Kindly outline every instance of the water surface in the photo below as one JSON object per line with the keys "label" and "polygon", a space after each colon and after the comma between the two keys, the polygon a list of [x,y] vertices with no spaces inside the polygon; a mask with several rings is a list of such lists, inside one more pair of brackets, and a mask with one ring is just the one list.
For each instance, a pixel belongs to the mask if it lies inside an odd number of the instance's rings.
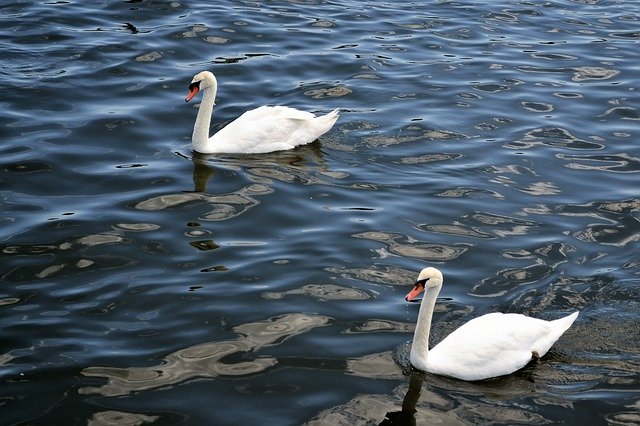
{"label": "water surface", "polygon": [[[640,422],[639,292],[640,188],[638,57],[640,6],[630,1],[466,2],[244,1],[194,2],[144,1],[94,2],[13,2],[0,5],[1,59],[0,170],[0,327],[0,411],[3,424],[378,424],[384,421],[459,424],[505,423],[634,424]],[[578,321],[539,363],[507,377],[473,384],[411,371],[406,358],[419,305],[402,300],[420,269],[430,264],[444,271],[445,283],[434,317],[433,342],[475,316],[494,311],[518,312],[550,320],[580,309]],[[189,142],[197,107],[182,101],[192,76],[203,69],[214,71],[220,84],[212,125],[213,132],[249,108],[265,104],[282,104],[319,113],[341,108],[338,124],[315,143],[292,151],[255,156],[203,156],[192,153]]]}

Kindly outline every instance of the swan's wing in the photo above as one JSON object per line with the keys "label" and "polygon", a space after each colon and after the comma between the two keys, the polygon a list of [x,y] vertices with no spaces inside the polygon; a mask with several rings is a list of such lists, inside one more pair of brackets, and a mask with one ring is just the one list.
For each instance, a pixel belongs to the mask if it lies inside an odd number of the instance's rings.
{"label": "swan's wing", "polygon": [[550,322],[517,314],[492,313],[473,319],[453,332],[431,350],[427,360],[432,372],[461,378],[467,380],[477,380],[509,374],[525,366],[534,357],[544,355],[562,333],[558,334]]}
{"label": "swan's wing", "polygon": [[306,111],[302,111],[294,108],[283,106],[263,106],[247,111],[235,120],[259,121],[263,119],[278,120],[310,120],[316,117],[314,114]]}
{"label": "swan's wing", "polygon": [[222,152],[255,153],[268,152],[293,148],[298,145],[311,142],[317,138],[309,125],[316,116],[311,113],[281,106],[263,106],[244,113],[212,137],[212,145]]}

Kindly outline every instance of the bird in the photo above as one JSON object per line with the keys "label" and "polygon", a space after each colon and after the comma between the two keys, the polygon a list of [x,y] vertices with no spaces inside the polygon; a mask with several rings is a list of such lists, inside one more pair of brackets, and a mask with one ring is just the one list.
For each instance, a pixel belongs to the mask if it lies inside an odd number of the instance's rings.
{"label": "bird", "polygon": [[194,151],[204,154],[222,153],[237,154],[258,154],[292,149],[297,146],[310,143],[331,129],[339,117],[339,109],[335,109],[326,115],[316,116],[312,113],[284,106],[262,106],[245,112],[209,138],[209,128],[217,91],[217,79],[211,71],[202,71],[195,75],[191,81],[185,101],[190,102],[198,92],[203,91],[201,103],[194,126],[192,137],[192,147]]}
{"label": "bird", "polygon": [[411,291],[406,295],[405,300],[410,302],[424,290],[425,294],[421,303],[410,352],[410,362],[416,369],[439,375],[447,376],[467,381],[477,381],[510,374],[524,367],[530,362],[544,356],[552,346],[574,322],[579,315],[579,311],[555,320],[547,321],[520,314],[494,312],[472,319],[451,333],[429,351],[429,339],[432,317],[437,297],[443,285],[443,274],[437,268],[427,267],[421,271]]}

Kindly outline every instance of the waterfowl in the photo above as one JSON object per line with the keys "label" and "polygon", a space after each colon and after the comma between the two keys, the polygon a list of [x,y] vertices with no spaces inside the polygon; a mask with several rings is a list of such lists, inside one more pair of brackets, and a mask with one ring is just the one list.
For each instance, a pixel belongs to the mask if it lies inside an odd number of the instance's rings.
{"label": "waterfowl", "polygon": [[252,154],[286,150],[313,142],[320,136],[330,130],[338,119],[338,108],[325,115],[316,116],[312,113],[284,106],[264,106],[247,111],[209,138],[209,128],[217,91],[217,81],[213,73],[206,71],[202,71],[194,76],[189,86],[189,91],[185,99],[188,103],[199,92],[203,92],[202,99],[194,126],[192,137],[192,146],[195,151],[205,154],[216,153],[235,153]]}
{"label": "waterfowl", "polygon": [[513,313],[490,313],[471,320],[455,330],[434,347],[429,350],[429,337],[433,313],[437,297],[443,285],[443,274],[432,266],[421,271],[413,288],[405,297],[408,302],[425,290],[425,295],[421,303],[410,353],[410,362],[417,369],[431,373],[452,377],[468,381],[474,381],[506,375],[521,369],[531,361],[545,355],[552,346],[578,317],[579,311],[552,321],[547,321]]}

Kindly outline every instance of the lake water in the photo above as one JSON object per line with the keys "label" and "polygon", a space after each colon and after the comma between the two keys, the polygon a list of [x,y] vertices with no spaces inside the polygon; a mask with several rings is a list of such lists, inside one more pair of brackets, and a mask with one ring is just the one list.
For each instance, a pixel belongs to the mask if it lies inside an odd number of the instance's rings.
{"label": "lake water", "polygon": [[[0,168],[0,424],[233,424],[256,425],[385,424],[640,424],[640,59],[640,3],[632,1],[361,2],[357,1],[8,1],[0,6],[1,61]],[[465,321],[492,311],[518,312],[550,320],[580,309],[578,321],[537,364],[501,379],[470,383],[412,371],[406,358],[419,305],[403,301],[420,269],[432,264],[446,277],[434,318],[432,344]],[[183,101],[193,74],[206,69],[218,75],[219,88],[212,132],[251,107],[277,103],[320,113],[342,109],[337,126],[314,143],[288,152],[249,156],[201,156],[191,152],[190,137],[198,106]]]}

